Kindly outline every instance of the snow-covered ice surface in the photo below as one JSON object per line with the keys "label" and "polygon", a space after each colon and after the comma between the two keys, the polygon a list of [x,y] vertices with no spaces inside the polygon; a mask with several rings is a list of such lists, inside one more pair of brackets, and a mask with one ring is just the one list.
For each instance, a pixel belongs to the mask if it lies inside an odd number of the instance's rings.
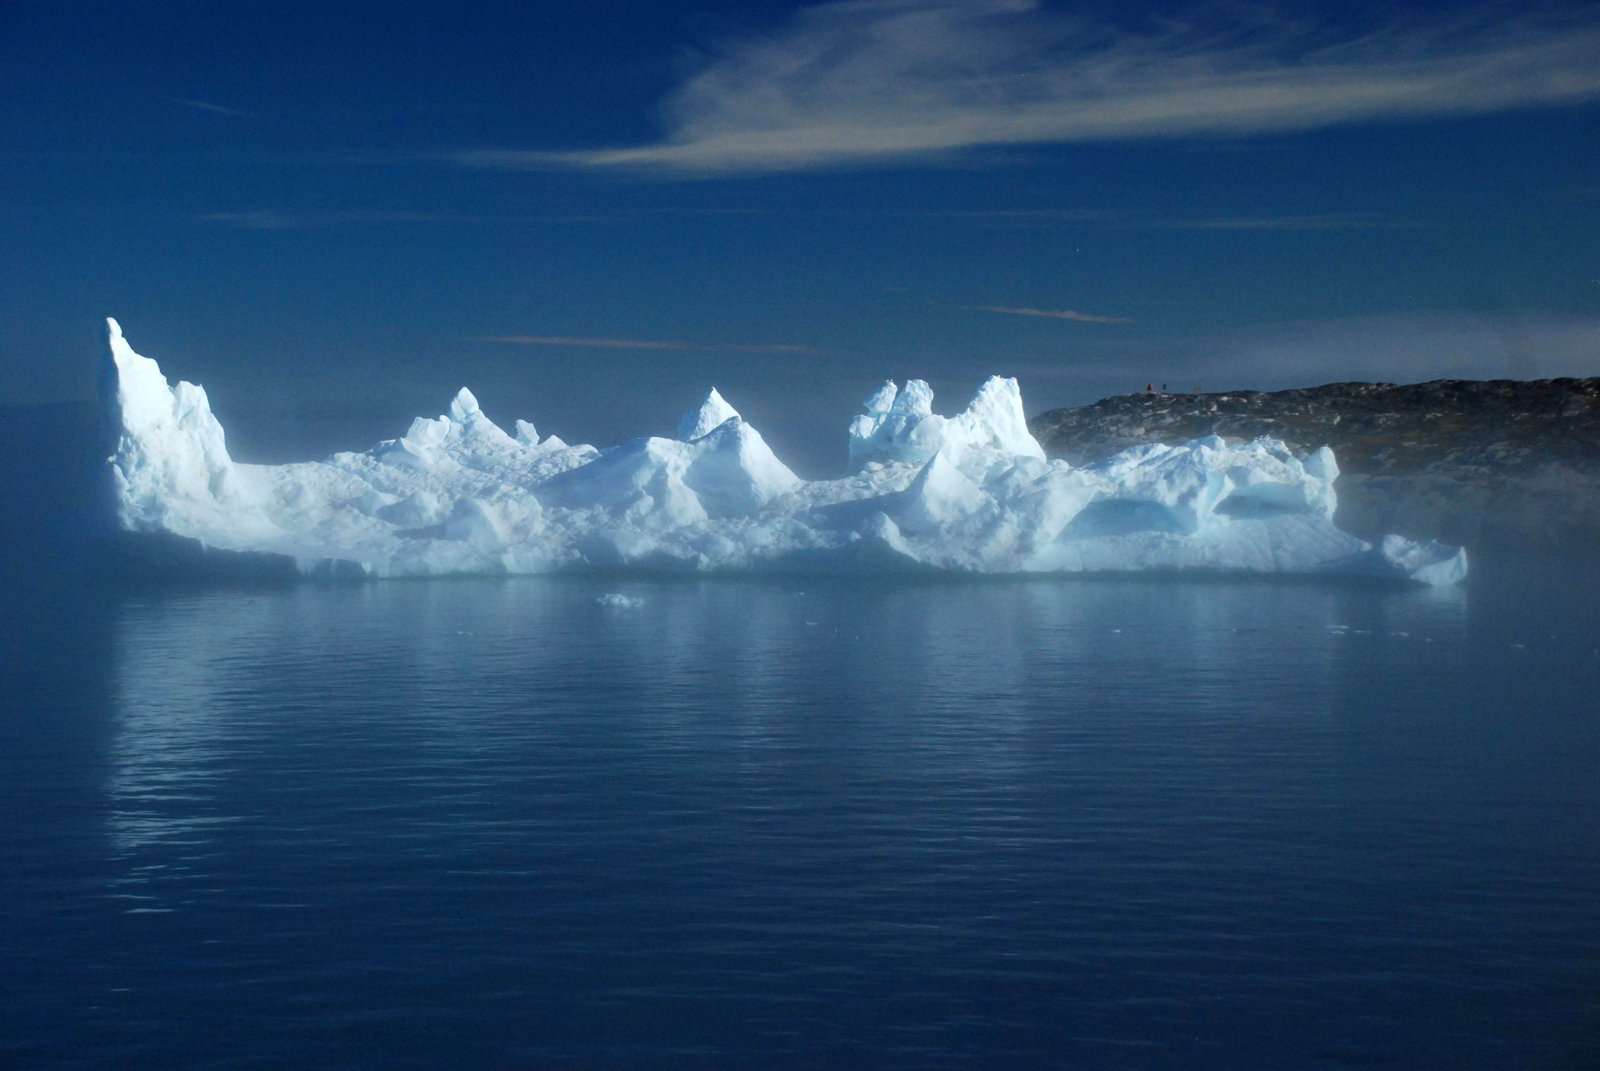
{"label": "snow-covered ice surface", "polygon": [[965,411],[948,418],[932,412],[933,392],[919,379],[878,389],[849,427],[850,474],[835,480],[801,481],[715,390],[682,419],[675,438],[643,437],[604,450],[539,437],[533,425],[519,419],[513,436],[492,422],[465,388],[437,418],[417,418],[402,437],[314,462],[262,467],[232,461],[203,388],[183,381],[171,386],[155,361],[133,352],[115,321],[109,321],[104,403],[114,439],[108,460],[122,529],[171,533],[222,550],[276,553],[294,558],[304,573],[348,562],[370,577],[537,573],[587,569],[706,572],[939,570],[983,574],[1147,571],[1353,574],[1449,585],[1466,574],[1464,550],[1387,536],[1376,547],[1333,526],[1337,464],[1327,448],[1298,456],[1273,439],[1231,444],[1213,436],[1174,446],[1144,445],[1083,469],[1048,459],[1027,428],[1016,379],[988,378]]}

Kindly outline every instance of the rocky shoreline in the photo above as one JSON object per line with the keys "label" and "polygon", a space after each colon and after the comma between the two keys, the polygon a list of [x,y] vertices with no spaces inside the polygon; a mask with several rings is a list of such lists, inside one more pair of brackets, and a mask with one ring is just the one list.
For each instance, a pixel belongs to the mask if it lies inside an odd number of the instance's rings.
{"label": "rocky shoreline", "polygon": [[1052,410],[1034,417],[1028,425],[1050,456],[1085,465],[1140,443],[1176,443],[1211,433],[1242,441],[1265,435],[1282,440],[1300,452],[1330,445],[1340,463],[1338,526],[1367,539],[1386,531],[1468,547],[1469,553],[1570,554],[1591,551],[1600,543],[1600,378],[1536,380],[1441,380],[1418,384],[1342,383],[1276,392],[1243,391],[1203,394],[1137,393],[1110,397],[1085,407]]}

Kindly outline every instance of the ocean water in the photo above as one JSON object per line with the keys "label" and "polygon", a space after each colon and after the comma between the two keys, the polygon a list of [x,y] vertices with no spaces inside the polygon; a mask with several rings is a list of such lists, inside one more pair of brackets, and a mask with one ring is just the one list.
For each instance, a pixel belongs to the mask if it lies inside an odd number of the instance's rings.
{"label": "ocean water", "polygon": [[1600,585],[1529,567],[1442,592],[1306,584],[1058,580],[1017,582],[545,579],[15,595],[8,601],[0,743],[0,1064],[10,1067],[1359,1068],[1596,1068],[1600,1054]]}

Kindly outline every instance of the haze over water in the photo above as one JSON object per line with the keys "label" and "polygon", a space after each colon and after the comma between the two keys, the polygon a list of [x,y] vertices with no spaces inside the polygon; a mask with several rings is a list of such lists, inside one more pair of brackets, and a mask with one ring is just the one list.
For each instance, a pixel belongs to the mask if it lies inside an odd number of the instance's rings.
{"label": "haze over water", "polygon": [[[1406,592],[1298,584],[1125,581],[642,580],[538,578],[230,591],[142,591],[17,605],[0,742],[6,1003],[0,1057],[19,1066],[1070,1066],[1092,1068],[1582,1067],[1599,1056],[1595,974],[1600,958],[1599,636],[1591,581],[1489,569],[1458,589]],[[630,609],[597,603],[608,592],[643,600]]]}

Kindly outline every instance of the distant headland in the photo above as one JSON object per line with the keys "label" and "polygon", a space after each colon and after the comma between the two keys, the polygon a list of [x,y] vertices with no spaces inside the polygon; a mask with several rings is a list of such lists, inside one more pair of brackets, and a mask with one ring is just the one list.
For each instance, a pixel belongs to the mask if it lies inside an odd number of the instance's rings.
{"label": "distant headland", "polygon": [[1600,540],[1600,377],[1535,380],[1440,380],[1415,384],[1345,382],[1295,390],[1173,394],[1145,391],[1110,397],[1088,406],[1052,410],[1032,418],[1028,425],[1049,456],[1078,465],[1092,463],[1136,444],[1181,442],[1212,433],[1241,441],[1269,435],[1300,451],[1331,446],[1340,463],[1338,526],[1366,539],[1382,531],[1467,546],[1471,552],[1570,553],[1592,550]]}

